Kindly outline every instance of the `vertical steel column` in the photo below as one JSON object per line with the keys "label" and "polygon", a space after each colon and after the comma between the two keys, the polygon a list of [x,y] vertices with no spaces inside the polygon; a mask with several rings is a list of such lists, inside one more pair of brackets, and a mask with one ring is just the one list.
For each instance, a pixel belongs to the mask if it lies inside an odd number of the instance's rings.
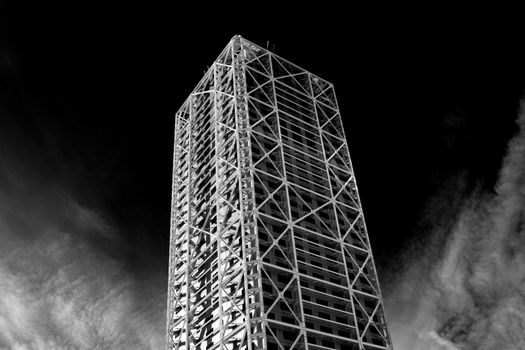
{"label": "vertical steel column", "polygon": [[[360,211],[360,215],[362,216],[363,220],[364,229],[368,237],[368,229],[364,217],[364,213],[361,202],[359,192],[351,159],[349,156],[346,160],[349,167],[352,171],[353,182],[355,194]],[[380,323],[384,329],[384,336],[387,341],[387,346],[391,349],[393,349],[393,345],[391,341],[391,336],[389,330],[388,324],[383,316],[380,316],[381,320]],[[374,272],[377,271],[374,260],[373,255],[371,244],[369,244],[368,249]],[[343,145],[348,155],[350,154],[348,147],[348,139],[344,129],[341,130],[345,141]],[[379,283],[377,283],[377,287],[379,300],[378,306],[382,308],[383,306],[383,299]],[[335,89],[334,89],[333,93],[336,106],[338,111],[339,111],[338,101],[336,96]],[[355,311],[354,303],[353,299],[351,297],[352,307]],[[359,337],[359,330],[356,322],[356,329]],[[341,242],[344,244],[344,241]],[[346,269],[346,263],[345,266]]]}
{"label": "vertical steel column", "polygon": [[[353,299],[353,292],[351,286],[352,284],[349,278],[349,275],[346,258],[344,252],[344,241],[341,235],[341,230],[337,216],[335,221],[337,229],[340,242],[339,241],[339,246],[344,267],[347,284],[347,288],[349,293],[349,302],[352,310],[354,325],[358,339],[360,339],[355,310]],[[325,165],[325,169],[328,180],[329,179],[328,183],[330,190],[331,195],[334,193],[330,179],[330,174],[328,168],[328,161],[326,155],[327,154],[325,149],[321,126],[317,109],[315,111],[318,131],[321,142],[322,152]],[[309,83],[312,94],[312,98],[314,101],[316,100],[312,84],[312,79],[318,79],[313,77],[313,75],[309,74]],[[333,198],[332,198],[331,202],[334,210],[334,214],[337,215],[337,211],[336,204]],[[362,344],[359,344],[360,349],[363,349]]]}
{"label": "vertical steel column", "polygon": [[[295,242],[295,235],[293,227],[291,223],[292,218],[289,183],[288,182],[286,165],[284,159],[284,154],[281,130],[280,118],[277,116],[277,124],[278,140],[283,167],[283,180],[286,184],[286,200],[288,204],[288,212],[287,214],[289,218],[288,225],[290,232],[294,263],[294,269],[293,273],[297,281],[297,289],[299,306],[301,321],[300,327],[303,334],[304,344],[304,350],[309,350],[305,325],[304,307],[301,290],[300,275],[298,270],[297,253]],[[271,58],[272,54],[270,52],[269,57],[269,62],[271,78],[271,82],[274,93],[273,98],[276,108],[278,104],[277,101],[275,81],[272,59]]]}
{"label": "vertical steel column", "polygon": [[246,89],[245,56],[243,48],[242,38],[236,36],[233,40],[233,56],[236,114],[238,149],[238,165],[240,176],[239,181],[240,189],[242,237],[243,247],[243,266],[245,282],[247,336],[248,350],[266,349],[266,342],[264,330],[260,316],[262,308],[262,299],[260,283],[258,240],[255,222],[254,203],[254,196],[251,147],[247,103]]}
{"label": "vertical steel column", "polygon": [[[220,236],[222,229],[222,214],[221,216],[222,209],[221,205],[224,201],[221,197],[219,192],[220,184],[221,170],[219,166],[219,159],[220,154],[218,129],[219,125],[217,109],[218,99],[217,93],[218,89],[217,76],[217,68],[214,63],[211,68],[213,71],[213,107],[214,111],[213,115],[214,133],[214,143],[216,160],[215,161],[215,167],[216,171],[215,178],[215,190],[218,194],[215,196],[216,216],[217,253],[218,277],[218,285],[219,321],[219,331],[221,342],[224,337],[224,321],[225,317],[223,307],[223,273],[222,268],[223,264],[222,259],[222,240]],[[223,343],[219,348],[222,348]]]}

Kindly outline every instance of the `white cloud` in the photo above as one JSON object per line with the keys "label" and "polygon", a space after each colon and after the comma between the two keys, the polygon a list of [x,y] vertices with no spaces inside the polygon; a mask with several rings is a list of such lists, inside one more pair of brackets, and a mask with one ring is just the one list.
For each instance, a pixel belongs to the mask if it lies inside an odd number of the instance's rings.
{"label": "white cloud", "polygon": [[[50,221],[41,218],[38,226],[34,221],[30,226],[39,227],[40,232],[17,239],[15,229],[21,226],[7,223],[13,221],[12,217],[8,220],[0,213],[1,243],[9,247],[0,260],[0,349],[158,349],[164,347],[164,330],[165,296],[148,287],[147,282],[143,286],[122,265],[118,260],[96,250],[87,242],[87,238],[99,240],[110,239],[118,242],[118,237],[112,233],[113,229],[96,214],[71,201],[66,211],[58,217],[68,221],[68,225],[60,225],[56,217]],[[36,220],[27,211],[27,220]]]}
{"label": "white cloud", "polygon": [[129,267],[126,254],[130,251],[125,234],[99,211],[80,202],[77,198],[93,198],[89,188],[75,186],[71,178],[85,176],[76,168],[85,169],[84,165],[71,164],[53,139],[38,145],[22,131],[14,128],[0,131],[0,218],[0,349],[32,350],[53,349],[83,350],[88,349],[158,349],[164,348],[166,292],[164,285],[165,271],[150,271],[149,275],[142,268],[140,278],[136,269]]}
{"label": "white cloud", "polygon": [[525,248],[525,110],[518,116],[519,133],[510,141],[507,154],[503,161],[498,182],[494,194],[476,194],[464,199],[464,204],[451,229],[446,222],[435,228],[434,236],[421,244],[420,254],[413,254],[406,262],[407,269],[401,281],[394,286],[387,287],[390,291],[385,302],[395,349],[400,350],[442,350],[457,349],[488,350],[497,349],[516,350],[525,348]]}

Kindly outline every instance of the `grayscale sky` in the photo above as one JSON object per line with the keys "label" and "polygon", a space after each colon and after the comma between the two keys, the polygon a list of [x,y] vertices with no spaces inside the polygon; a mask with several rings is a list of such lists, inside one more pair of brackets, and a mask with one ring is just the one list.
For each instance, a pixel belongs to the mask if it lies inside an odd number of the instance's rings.
{"label": "grayscale sky", "polygon": [[515,30],[485,28],[486,21],[469,24],[462,18],[433,21],[423,17],[404,20],[396,16],[362,15],[342,9],[314,9],[308,14],[272,12],[271,22],[258,11],[240,14],[181,7],[176,4],[84,4],[0,1],[0,349],[160,349],[164,346],[174,113],[230,38],[237,33],[334,83],[358,183],[386,307],[386,315],[396,350],[525,349],[525,336],[525,123],[525,71]]}

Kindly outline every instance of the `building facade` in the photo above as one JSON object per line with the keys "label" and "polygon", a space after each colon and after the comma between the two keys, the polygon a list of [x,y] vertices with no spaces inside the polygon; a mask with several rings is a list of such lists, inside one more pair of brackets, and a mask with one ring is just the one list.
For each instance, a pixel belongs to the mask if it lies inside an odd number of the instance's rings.
{"label": "building facade", "polygon": [[235,35],[176,114],[169,272],[167,336],[168,349],[188,350],[239,349],[259,350],[392,349],[370,246],[333,85],[239,36]]}

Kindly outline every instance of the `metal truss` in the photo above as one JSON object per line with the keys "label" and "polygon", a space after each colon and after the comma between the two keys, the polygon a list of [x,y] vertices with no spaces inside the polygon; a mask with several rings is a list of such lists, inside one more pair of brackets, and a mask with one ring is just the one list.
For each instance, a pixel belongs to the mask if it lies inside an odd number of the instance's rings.
{"label": "metal truss", "polygon": [[239,349],[257,350],[392,349],[371,250],[333,85],[237,35],[229,43],[176,114],[169,272],[167,338],[168,349],[188,350]]}

